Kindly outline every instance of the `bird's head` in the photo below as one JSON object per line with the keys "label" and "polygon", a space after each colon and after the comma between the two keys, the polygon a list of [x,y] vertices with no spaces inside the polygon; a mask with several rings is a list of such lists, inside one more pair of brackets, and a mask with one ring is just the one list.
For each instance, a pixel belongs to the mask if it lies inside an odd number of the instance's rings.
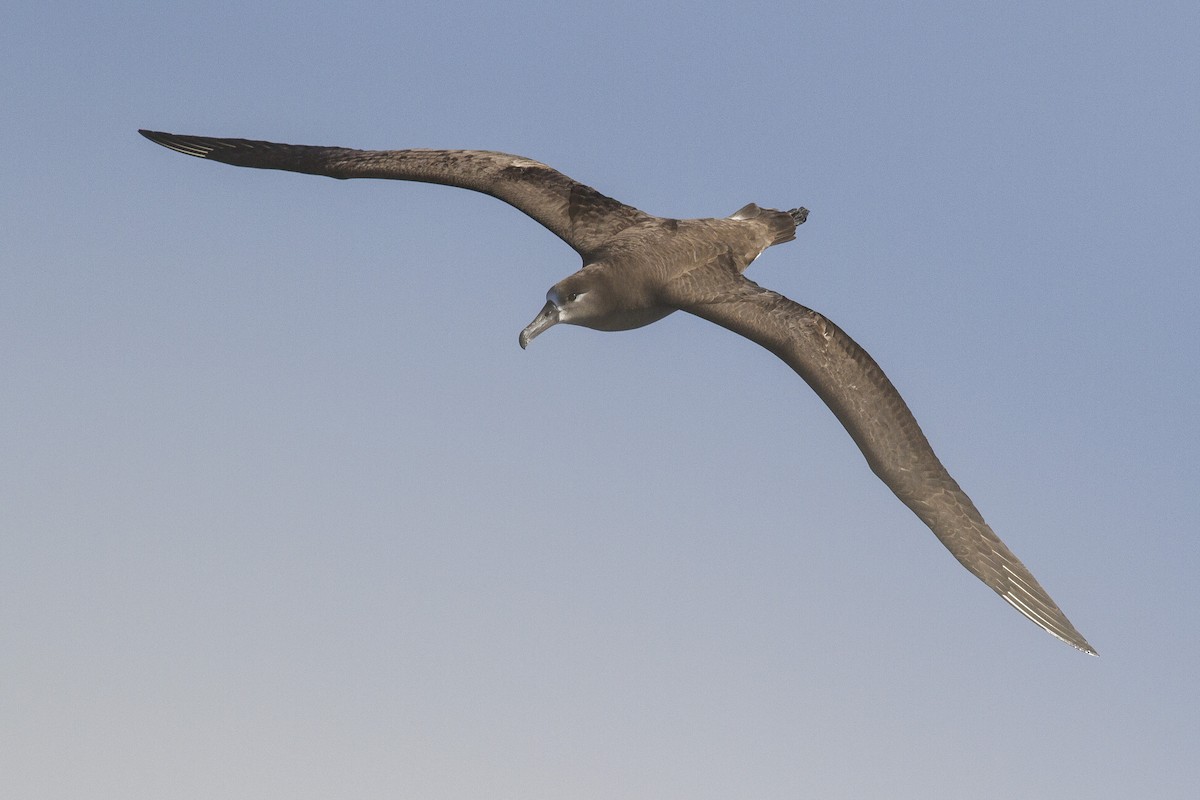
{"label": "bird's head", "polygon": [[595,327],[608,311],[602,282],[597,276],[582,270],[555,284],[547,293],[547,303],[530,324],[524,328],[519,337],[520,346],[524,348],[537,336],[553,325],[561,323]]}

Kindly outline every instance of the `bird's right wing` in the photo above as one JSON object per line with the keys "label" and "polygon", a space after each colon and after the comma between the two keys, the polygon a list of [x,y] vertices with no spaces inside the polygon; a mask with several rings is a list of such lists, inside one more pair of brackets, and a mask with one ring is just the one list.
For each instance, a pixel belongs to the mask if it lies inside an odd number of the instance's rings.
{"label": "bird's right wing", "polygon": [[950,551],[969,570],[1025,616],[1064,642],[1092,655],[1096,653],[1022,563],[994,533],[974,505],[942,465],[898,391],[867,352],[824,316],[716,264],[677,280],[670,289],[673,306],[727,328],[765,347],[792,367],[833,411],[862,451],[873,471],[934,533]]}
{"label": "bird's right wing", "polygon": [[492,151],[411,149],[382,151],[286,144],[252,140],[191,136],[141,130],[143,137],[183,154],[239,166],[282,170],[340,178],[373,178],[415,181],[448,185],[485,193],[509,203],[555,233],[586,258],[613,235],[632,224],[653,218],[639,210],[621,203],[532,159]]}

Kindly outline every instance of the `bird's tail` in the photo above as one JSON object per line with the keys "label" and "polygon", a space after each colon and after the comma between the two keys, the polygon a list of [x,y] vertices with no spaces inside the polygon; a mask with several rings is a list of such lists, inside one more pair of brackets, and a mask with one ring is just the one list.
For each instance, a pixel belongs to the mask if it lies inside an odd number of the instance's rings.
{"label": "bird's tail", "polygon": [[769,226],[773,237],[771,246],[790,241],[795,238],[795,230],[798,225],[803,223],[808,213],[807,209],[800,208],[785,212],[772,209],[762,208],[751,202],[729,216],[733,219],[744,220],[757,219],[766,222]]}

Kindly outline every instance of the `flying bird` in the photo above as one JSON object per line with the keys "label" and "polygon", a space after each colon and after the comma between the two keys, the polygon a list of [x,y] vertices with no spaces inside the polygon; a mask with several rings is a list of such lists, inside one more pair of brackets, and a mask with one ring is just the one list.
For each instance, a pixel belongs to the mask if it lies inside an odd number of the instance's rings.
{"label": "flying bird", "polygon": [[939,460],[902,397],[869,354],[826,317],[744,277],[743,272],[766,248],[791,241],[809,213],[802,207],[783,212],[748,204],[726,218],[676,219],[654,216],[604,195],[533,159],[493,151],[416,149],[375,151],[181,135],[141,130],[143,136],[176,152],[238,166],[291,171],[343,179],[372,178],[427,182],[474,190],[503,200],[542,224],[579,253],[584,266],[548,289],[545,305],[518,337],[522,348],[555,324],[573,324],[604,331],[634,330],[681,310],[718,324],[768,349],[800,375],[833,412],[861,450],[872,470],[932,531],[961,564],[1025,616],[1059,639],[1091,655],[1097,654],[1023,564],[997,536]]}

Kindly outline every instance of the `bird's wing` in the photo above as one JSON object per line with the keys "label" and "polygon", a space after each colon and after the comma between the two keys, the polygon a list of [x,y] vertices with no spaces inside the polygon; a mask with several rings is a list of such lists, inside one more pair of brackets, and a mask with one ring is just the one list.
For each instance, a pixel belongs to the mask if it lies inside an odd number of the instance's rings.
{"label": "bird's wing", "polygon": [[1021,613],[1053,635],[1086,653],[1096,653],[1026,568],[990,528],[972,502],[941,464],[901,396],[871,356],[843,331],[820,314],[760,286],[728,269],[711,267],[676,280],[669,288],[671,303],[685,311],[725,327],[765,347],[792,367],[833,411],[860,448],[873,471],[915,512],[963,565]]}
{"label": "bird's wing", "polygon": [[639,210],[621,203],[541,163],[527,158],[492,151],[411,149],[386,151],[371,151],[334,147],[295,145],[240,139],[200,137],[141,130],[142,136],[177,152],[239,166],[290,171],[340,178],[372,178],[406,180],[448,185],[485,193],[509,203],[557,235],[586,257],[612,236],[632,224],[653,218]]}

